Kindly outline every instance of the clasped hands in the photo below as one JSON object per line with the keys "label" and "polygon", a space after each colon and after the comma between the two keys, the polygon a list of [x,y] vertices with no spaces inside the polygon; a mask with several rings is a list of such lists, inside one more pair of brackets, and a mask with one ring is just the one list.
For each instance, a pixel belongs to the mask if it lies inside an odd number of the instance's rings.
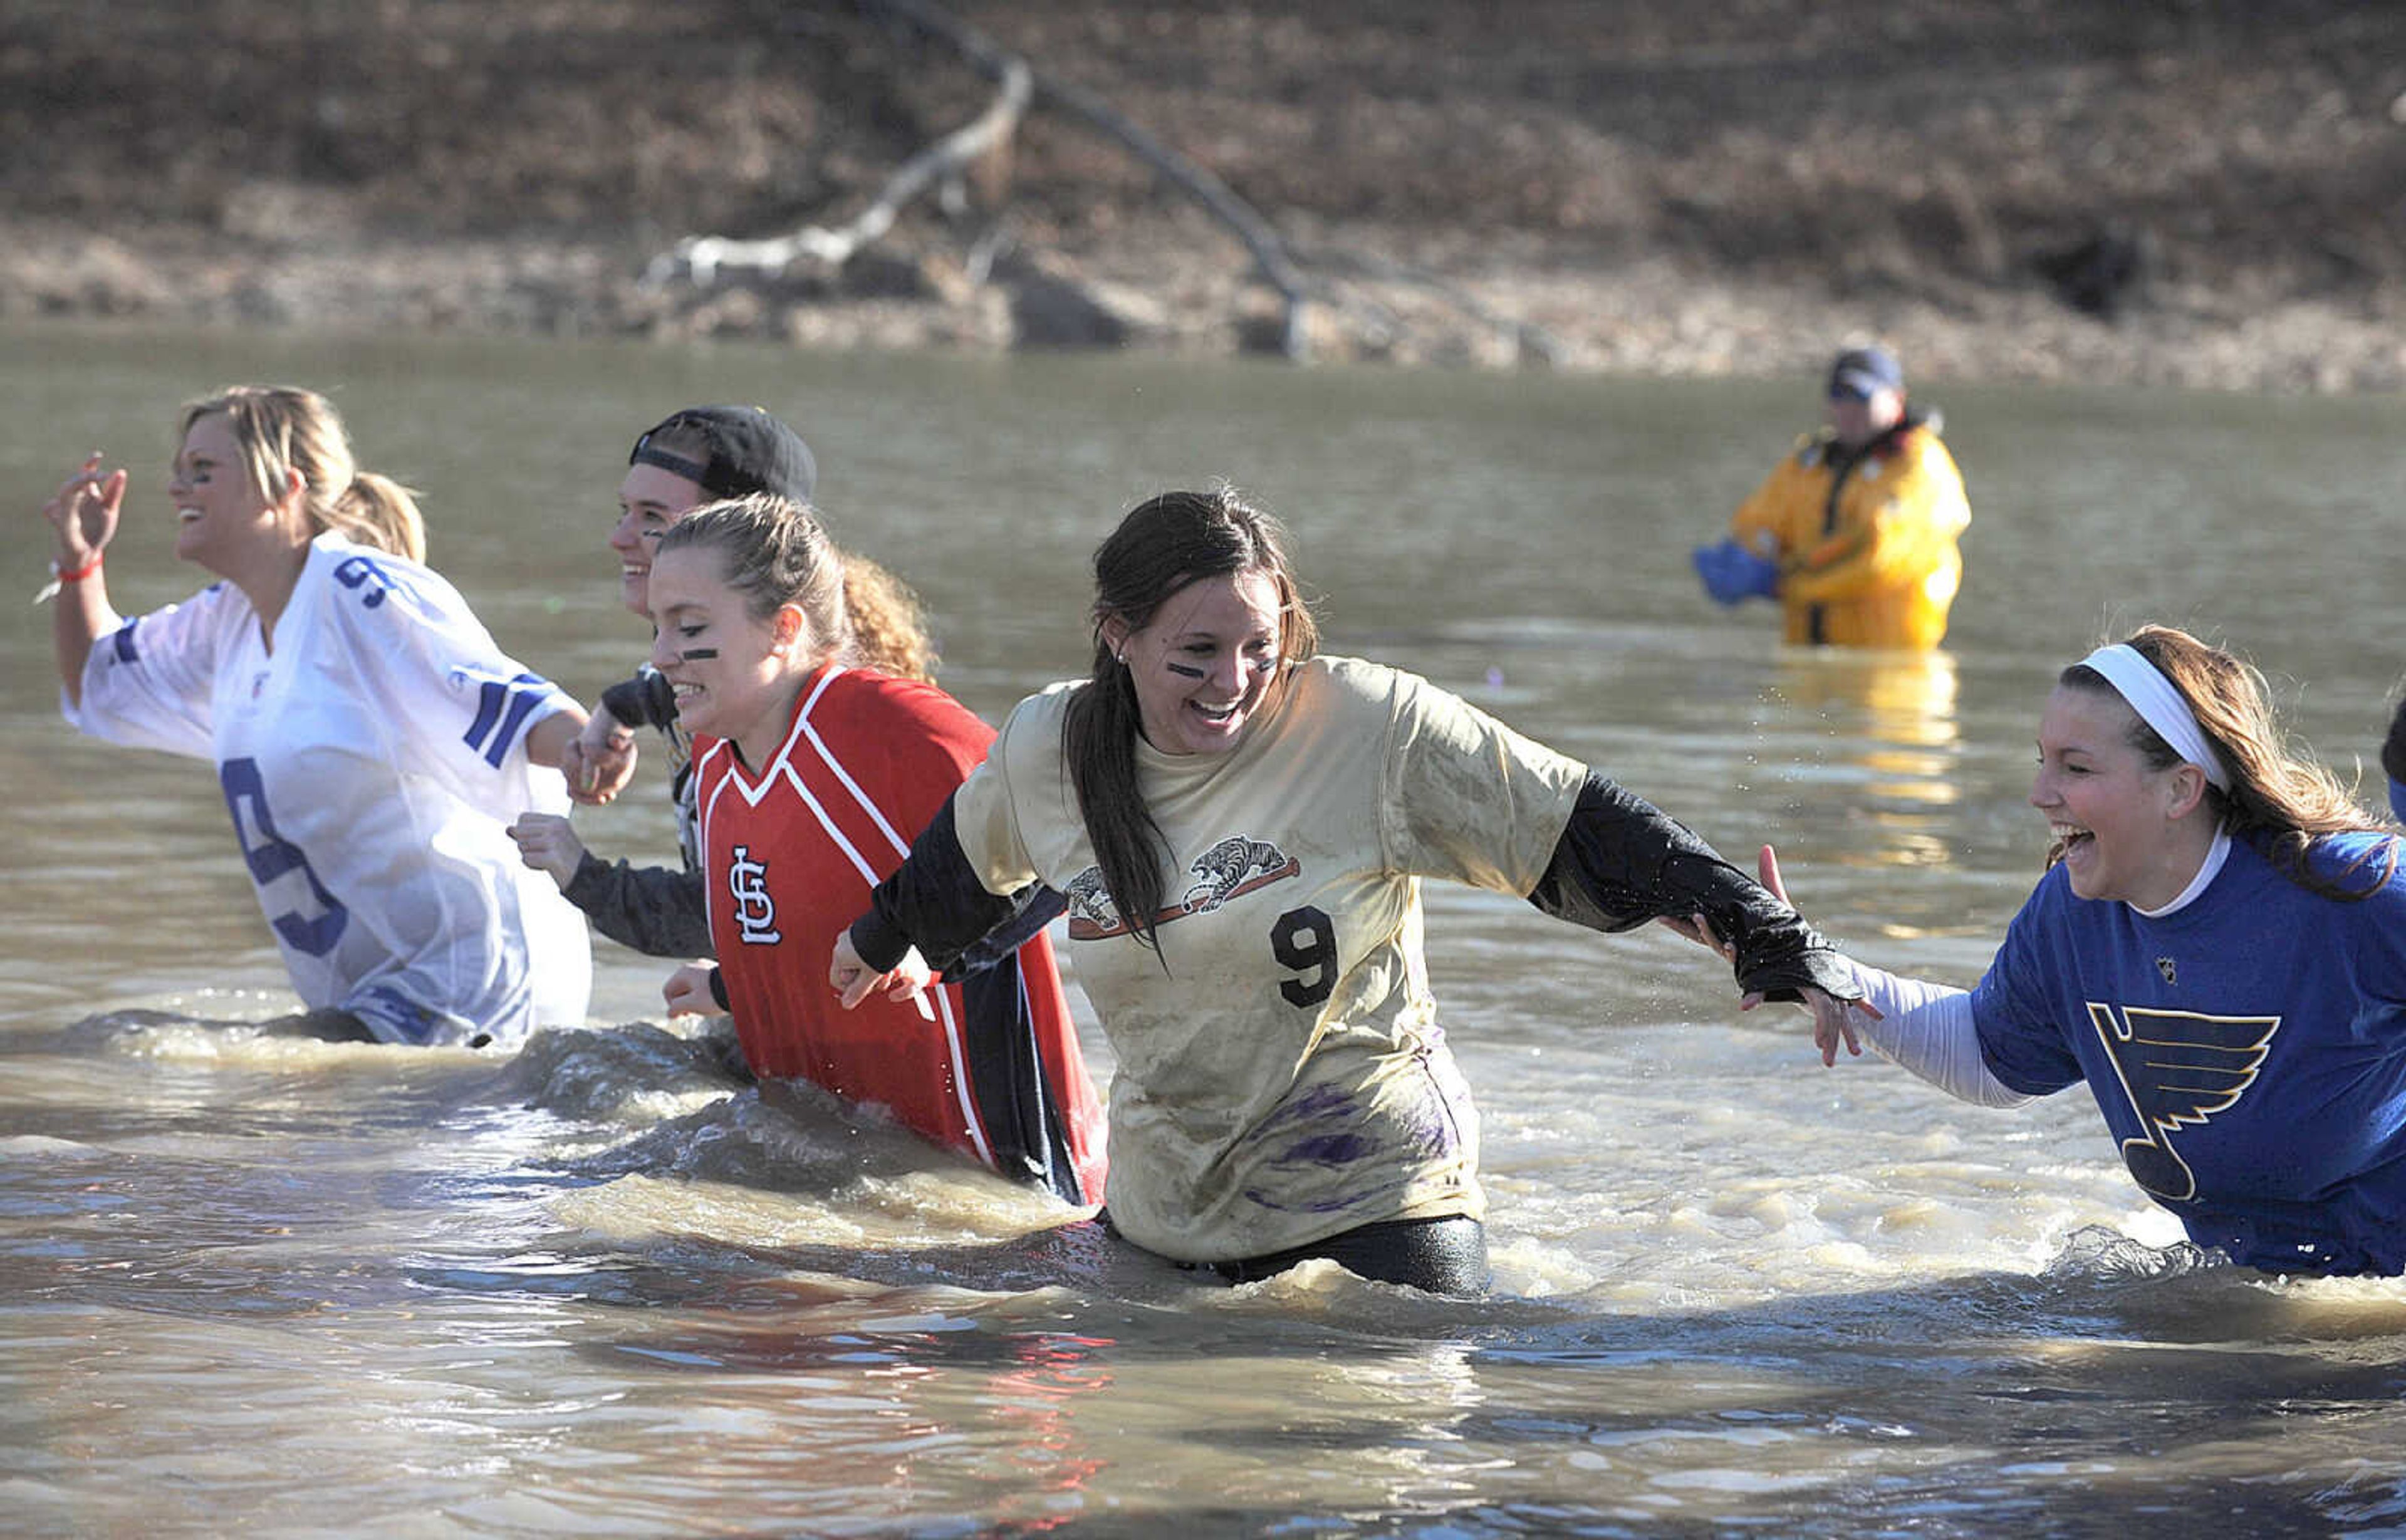
{"label": "clasped hands", "polygon": [[[1881,1012],[1867,1001],[1844,1001],[1808,985],[1801,990],[1800,1005],[1814,1014],[1814,1042],[1826,1067],[1834,1066],[1838,1046],[1843,1042],[1849,1054],[1859,1056],[1862,1052],[1854,1013],[1879,1020]],[[1684,919],[1663,918],[1660,924],[1734,962],[1735,942],[1722,940],[1701,912]],[[1765,889],[1783,903],[1790,903],[1773,846],[1765,844],[1759,852],[1759,881]],[[1751,1010],[1765,1001],[1762,991],[1746,993],[1740,1003],[1740,1010]]]}

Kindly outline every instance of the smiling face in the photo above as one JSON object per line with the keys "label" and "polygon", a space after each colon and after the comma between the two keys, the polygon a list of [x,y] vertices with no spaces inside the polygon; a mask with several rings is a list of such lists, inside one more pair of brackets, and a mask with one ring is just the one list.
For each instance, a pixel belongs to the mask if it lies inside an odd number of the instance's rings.
{"label": "smiling face", "polygon": [[1279,593],[1269,573],[1256,570],[1197,580],[1173,592],[1144,628],[1133,631],[1106,625],[1105,639],[1125,660],[1136,690],[1144,737],[1156,750],[1172,755],[1218,754],[1234,749],[1276,680],[1281,653]]}
{"label": "smiling face", "polygon": [[637,615],[649,615],[648,582],[653,563],[653,547],[661,534],[686,514],[709,500],[700,484],[654,464],[640,463],[630,466],[617,493],[622,515],[608,538],[609,548],[618,557],[622,604]]}
{"label": "smiling face", "polygon": [[2153,770],[2131,741],[2140,719],[2117,695],[2060,685],[2051,694],[2039,731],[2040,763],[2029,801],[2047,817],[2074,893],[2087,899],[2119,899],[2144,909],[2158,909],[2176,898],[2198,870],[2213,834],[2213,820],[2202,800],[2203,773],[2192,765]]}
{"label": "smiling face", "polygon": [[806,621],[799,606],[785,605],[766,620],[754,617],[744,600],[726,581],[723,556],[705,546],[690,546],[669,551],[649,566],[648,589],[657,633],[651,661],[672,685],[679,721],[692,734],[731,740],[752,767],[764,764],[785,734],[805,660],[813,656]]}
{"label": "smiling face", "polygon": [[255,487],[242,445],[225,413],[209,413],[193,420],[176,457],[168,488],[177,520],[176,555],[225,577],[240,577],[263,554],[306,544],[307,535],[297,516],[297,493],[277,502]]}

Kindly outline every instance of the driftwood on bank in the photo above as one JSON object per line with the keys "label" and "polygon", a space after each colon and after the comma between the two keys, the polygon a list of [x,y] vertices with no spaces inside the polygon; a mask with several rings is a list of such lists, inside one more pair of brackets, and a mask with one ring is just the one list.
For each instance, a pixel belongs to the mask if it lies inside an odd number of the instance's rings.
{"label": "driftwood on bank", "polygon": [[[905,23],[949,45],[998,87],[994,99],[979,116],[909,159],[857,217],[839,227],[810,226],[782,237],[742,239],[715,235],[687,236],[649,262],[642,281],[651,288],[683,277],[707,289],[729,274],[779,277],[800,263],[830,276],[888,233],[901,211],[931,187],[954,188],[981,158],[1003,154],[1026,112],[1038,104],[1062,111],[1126,151],[1194,201],[1243,245],[1263,282],[1277,292],[1282,310],[1278,351],[1298,362],[1309,355],[1308,308],[1314,290],[1329,295],[1335,307],[1359,315],[1380,307],[1307,277],[1304,264],[1264,216],[1210,170],[1175,150],[1091,91],[1040,74],[1020,57],[927,0],[858,0],[862,11]],[[1314,260],[1316,265],[1411,284],[1491,329],[1518,359],[1555,360],[1560,345],[1541,329],[1503,318],[1446,280],[1388,260],[1331,251]],[[1006,226],[999,224],[978,243],[969,268],[974,281],[984,281],[996,247],[1008,242]],[[1402,327],[1392,314],[1380,311],[1372,324],[1390,332]]]}
{"label": "driftwood on bank", "polygon": [[[848,223],[836,228],[806,227],[788,236],[746,240],[712,235],[684,237],[672,250],[653,259],[642,280],[655,287],[683,275],[703,288],[713,285],[723,269],[778,276],[801,261],[833,273],[886,233],[902,209],[930,186],[958,177],[969,164],[1007,145],[1030,103],[1034,77],[1025,63],[964,28],[947,36],[999,85],[994,101],[975,119],[913,156],[889,178],[868,207]],[[941,30],[910,0],[877,0],[882,5],[931,30]]]}

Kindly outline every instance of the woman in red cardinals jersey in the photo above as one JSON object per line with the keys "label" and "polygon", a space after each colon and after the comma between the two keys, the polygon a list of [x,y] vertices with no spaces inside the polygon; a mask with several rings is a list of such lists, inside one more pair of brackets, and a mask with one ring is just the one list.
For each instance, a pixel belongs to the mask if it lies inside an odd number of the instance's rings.
{"label": "woman in red cardinals jersey", "polygon": [[1060,900],[1037,886],[1023,894],[1017,924],[1001,926],[921,1000],[903,996],[846,1013],[825,988],[825,960],[834,940],[987,750],[993,730],[934,685],[849,666],[853,644],[843,596],[843,561],[808,509],[766,493],[691,512],[660,538],[647,592],[658,634],[652,661],[674,689],[677,715],[693,739],[699,831],[715,963],[680,968],[665,990],[672,1013],[729,1010],[747,1062],[762,1079],[804,1079],[857,1104],[881,1106],[905,1126],[1015,1179],[1042,1184],[1073,1205],[1098,1201],[1104,1180],[1104,1122],[1042,928]]}

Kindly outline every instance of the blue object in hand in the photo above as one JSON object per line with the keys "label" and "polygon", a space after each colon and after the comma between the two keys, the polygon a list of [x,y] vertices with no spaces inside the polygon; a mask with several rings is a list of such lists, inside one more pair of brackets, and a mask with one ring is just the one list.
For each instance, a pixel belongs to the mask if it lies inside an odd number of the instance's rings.
{"label": "blue object in hand", "polygon": [[1751,597],[1776,598],[1778,585],[1778,568],[1776,562],[1747,550],[1734,540],[1726,540],[1715,545],[1698,547],[1693,553],[1693,563],[1708,595],[1723,606],[1734,606]]}

